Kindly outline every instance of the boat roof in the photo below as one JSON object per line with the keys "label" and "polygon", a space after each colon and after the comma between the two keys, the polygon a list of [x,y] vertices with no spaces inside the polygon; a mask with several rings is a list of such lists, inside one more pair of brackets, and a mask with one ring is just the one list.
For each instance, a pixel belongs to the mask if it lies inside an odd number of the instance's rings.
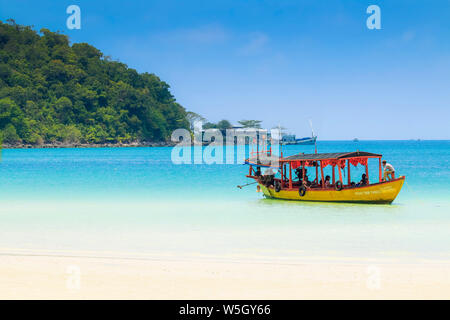
{"label": "boat roof", "polygon": [[245,160],[245,164],[254,165],[258,166],[265,167],[279,168],[279,163],[280,159],[278,156],[274,156],[260,155],[262,156],[258,156],[250,158]]}
{"label": "boat roof", "polygon": [[282,158],[280,161],[286,162],[308,160],[312,161],[319,160],[330,160],[343,159],[359,157],[371,157],[378,158],[383,156],[378,154],[361,151],[356,151],[354,152],[350,152],[328,153],[324,153],[306,154],[302,153]]}

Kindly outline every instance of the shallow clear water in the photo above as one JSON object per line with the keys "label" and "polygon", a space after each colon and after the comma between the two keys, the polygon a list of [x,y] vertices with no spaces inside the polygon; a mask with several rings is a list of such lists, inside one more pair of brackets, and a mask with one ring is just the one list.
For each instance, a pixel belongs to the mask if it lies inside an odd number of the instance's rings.
{"label": "shallow clear water", "polygon": [[[395,168],[397,173],[406,176],[406,183],[393,205],[306,203],[263,199],[253,185],[241,190],[235,186],[245,183],[248,167],[243,165],[176,165],[171,162],[172,148],[120,148],[3,150],[0,165],[0,248],[99,251],[169,255],[175,257],[188,256],[296,258],[307,257],[368,257],[396,259],[448,259],[450,254],[450,165],[450,141],[400,141],[332,142],[320,141],[318,147],[320,152],[333,152],[361,150],[382,154]],[[313,152],[312,146],[287,146],[282,149],[285,155],[301,152]],[[378,179],[378,161],[369,164],[371,181]],[[362,170],[355,170],[351,180],[359,181]]]}

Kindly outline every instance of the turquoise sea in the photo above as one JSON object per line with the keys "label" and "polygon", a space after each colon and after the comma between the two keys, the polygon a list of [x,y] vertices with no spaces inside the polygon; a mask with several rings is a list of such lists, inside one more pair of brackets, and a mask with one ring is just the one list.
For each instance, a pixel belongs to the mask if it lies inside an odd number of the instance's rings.
{"label": "turquoise sea", "polygon": [[[395,168],[397,173],[406,176],[406,183],[393,205],[336,204],[330,203],[306,203],[264,199],[253,185],[240,190],[236,186],[246,183],[247,166],[239,164],[201,165],[173,164],[171,160],[172,147],[148,148],[29,149],[5,149],[1,151],[0,172],[0,250],[29,250],[53,252],[107,252],[111,254],[138,254],[164,256],[175,258],[212,257],[219,259],[283,259],[332,257],[338,259],[351,259],[356,257],[389,259],[393,261],[426,260],[446,260],[450,258],[450,141],[318,141],[319,152],[362,151],[381,153]],[[312,146],[287,146],[283,148],[284,156],[300,152],[314,153]],[[378,163],[374,160],[370,165],[370,180],[378,180]],[[353,170],[352,180],[359,181],[362,171]]]}

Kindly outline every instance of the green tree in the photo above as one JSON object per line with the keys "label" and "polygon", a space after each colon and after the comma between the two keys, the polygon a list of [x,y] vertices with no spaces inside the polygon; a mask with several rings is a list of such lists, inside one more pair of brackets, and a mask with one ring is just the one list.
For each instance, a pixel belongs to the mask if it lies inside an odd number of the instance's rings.
{"label": "green tree", "polygon": [[245,128],[261,128],[261,122],[263,121],[257,120],[242,120],[237,122],[242,125]]}
{"label": "green tree", "polygon": [[190,111],[189,110],[186,114],[186,118],[189,123],[189,126],[192,132],[194,129],[194,124],[197,122],[204,122],[206,119],[200,115],[194,112]]}
{"label": "green tree", "polygon": [[81,141],[82,135],[80,130],[73,125],[68,125],[70,126],[65,126],[63,130],[62,131],[62,141],[72,143],[78,143]]}
{"label": "green tree", "polygon": [[1,133],[2,137],[2,141],[5,143],[14,144],[21,142],[21,140],[15,128],[12,124],[8,124],[2,131]]}
{"label": "green tree", "polygon": [[232,127],[231,123],[227,120],[222,120],[217,123],[217,128],[219,129],[223,129],[223,130],[232,128]]}
{"label": "green tree", "polygon": [[40,35],[30,27],[16,24],[12,19],[5,23],[0,22],[0,130],[9,143],[20,142],[38,144],[60,141],[99,143],[107,142],[154,141],[164,141],[169,139],[172,131],[178,128],[189,128],[193,116],[203,119],[200,115],[187,112],[175,99],[170,91],[170,86],[153,74],[145,73],[140,74],[123,63],[112,61],[96,48],[86,43],[70,44],[67,36],[47,29],[42,29]]}
{"label": "green tree", "polygon": [[214,129],[218,128],[217,125],[217,124],[211,122],[208,122],[204,123],[202,127],[204,128],[202,129]]}
{"label": "green tree", "polygon": [[56,102],[54,106],[55,111],[59,120],[63,123],[69,123],[71,119],[75,118],[74,117],[73,112],[73,105],[70,99],[66,97],[60,97]]}

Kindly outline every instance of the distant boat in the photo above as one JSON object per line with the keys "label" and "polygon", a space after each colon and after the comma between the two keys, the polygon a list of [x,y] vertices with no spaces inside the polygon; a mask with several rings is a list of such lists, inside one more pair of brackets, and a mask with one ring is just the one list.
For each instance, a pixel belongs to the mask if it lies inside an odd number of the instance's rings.
{"label": "distant boat", "polygon": [[315,145],[317,138],[317,136],[315,135],[313,130],[311,121],[310,120],[310,124],[312,132],[311,137],[296,138],[295,135],[287,135],[283,136],[281,142],[286,145]]}
{"label": "distant boat", "polygon": [[317,136],[313,136],[311,137],[307,137],[296,139],[295,140],[295,144],[310,145],[314,145],[317,139]]}
{"label": "distant boat", "polygon": [[353,141],[355,142],[359,142],[359,139],[358,138],[354,138]]}
{"label": "distant boat", "polygon": [[283,136],[282,141],[281,139],[282,144],[287,145],[314,145],[317,139],[317,136],[306,137],[302,138],[295,138],[295,135],[285,135],[287,136]]}

